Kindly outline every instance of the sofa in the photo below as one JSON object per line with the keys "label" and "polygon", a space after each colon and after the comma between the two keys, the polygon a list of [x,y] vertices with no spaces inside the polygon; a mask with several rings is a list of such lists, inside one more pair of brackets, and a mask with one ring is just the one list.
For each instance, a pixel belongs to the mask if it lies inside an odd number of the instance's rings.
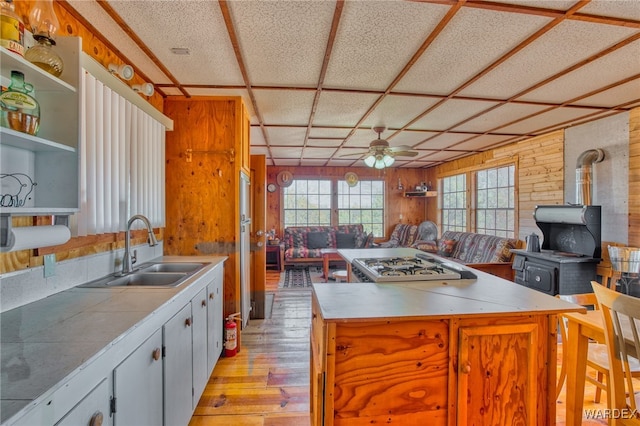
{"label": "sofa", "polygon": [[437,227],[435,223],[431,221],[423,221],[420,225],[402,224],[396,224],[388,241],[382,242],[377,244],[378,247],[386,248],[405,247],[410,247],[418,241],[435,241],[437,238]]}
{"label": "sofa", "polygon": [[322,262],[321,249],[326,248],[336,249],[345,248],[363,248],[371,246],[373,239],[373,234],[365,234],[362,224],[350,224],[352,225],[289,227],[285,228],[283,237],[285,266],[298,263],[307,263]]}
{"label": "sofa", "polygon": [[524,247],[524,243],[520,240],[467,232],[446,231],[438,241],[416,241],[412,247],[448,258],[454,261],[508,280],[513,281],[514,277],[512,266],[514,256],[511,250]]}

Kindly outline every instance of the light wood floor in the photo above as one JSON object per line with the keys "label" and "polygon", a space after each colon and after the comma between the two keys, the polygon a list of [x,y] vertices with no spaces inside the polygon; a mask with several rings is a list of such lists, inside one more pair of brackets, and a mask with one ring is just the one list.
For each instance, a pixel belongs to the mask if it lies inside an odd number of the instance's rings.
{"label": "light wood floor", "polygon": [[[221,358],[215,368],[189,426],[221,425],[230,426],[305,426],[310,424],[309,413],[309,370],[310,294],[310,290],[278,290],[279,272],[267,271],[267,290],[275,292],[271,318],[264,320],[252,320],[247,328],[242,331],[240,352],[233,358]],[[603,393],[603,400],[599,405],[593,402],[594,387],[587,382],[584,409],[606,409],[606,394]],[[564,389],[558,400],[557,411],[557,425],[565,425]],[[607,425],[605,421],[584,420],[582,425]]]}

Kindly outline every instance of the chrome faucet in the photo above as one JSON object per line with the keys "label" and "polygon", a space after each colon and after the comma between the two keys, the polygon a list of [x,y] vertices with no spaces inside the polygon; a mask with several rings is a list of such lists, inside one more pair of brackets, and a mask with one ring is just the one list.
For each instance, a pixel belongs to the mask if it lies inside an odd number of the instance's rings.
{"label": "chrome faucet", "polygon": [[148,218],[142,215],[138,214],[130,218],[127,224],[125,235],[125,250],[122,265],[122,274],[125,275],[133,272],[132,266],[136,261],[137,254],[135,250],[133,255],[130,254],[130,232],[132,223],[137,219],[142,220],[147,228],[149,238],[148,242],[150,247],[157,245],[158,243],[154,234],[152,226]]}

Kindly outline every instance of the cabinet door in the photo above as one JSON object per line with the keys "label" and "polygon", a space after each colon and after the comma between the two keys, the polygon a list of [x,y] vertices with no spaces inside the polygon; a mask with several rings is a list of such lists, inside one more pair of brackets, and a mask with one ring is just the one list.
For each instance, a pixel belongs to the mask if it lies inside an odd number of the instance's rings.
{"label": "cabinet door", "polygon": [[92,391],[56,424],[56,426],[74,426],[78,425],[95,426],[101,425],[106,426],[111,424],[110,407],[110,401],[109,388],[107,379],[103,379]]}
{"label": "cabinet door", "polygon": [[223,325],[224,321],[223,314],[223,307],[222,286],[223,278],[222,273],[223,269],[217,266],[213,282],[207,286],[208,300],[207,320],[208,328],[208,334],[207,338],[208,347],[207,351],[208,357],[208,368],[210,374],[212,372],[221,354],[223,343]]}
{"label": "cabinet door", "polygon": [[193,369],[192,356],[192,331],[191,327],[192,321],[191,303],[189,303],[183,308],[163,326],[164,342],[164,424],[168,426],[179,425],[188,425],[192,412],[192,373]]}
{"label": "cabinet door", "polygon": [[495,425],[499,419],[511,419],[510,423],[531,426],[537,426],[538,371],[537,358],[538,348],[538,325],[534,323],[504,325],[466,326],[459,329],[458,385],[457,406],[458,425]]}
{"label": "cabinet door", "polygon": [[195,409],[208,380],[209,376],[207,353],[207,304],[208,306],[206,288],[204,288],[192,299],[193,321],[192,329],[193,345],[193,390],[194,388],[192,409]]}
{"label": "cabinet door", "polygon": [[158,330],[114,369],[114,396],[116,400],[116,411],[114,415],[114,425],[120,426],[125,425],[162,425],[163,412],[162,408],[163,400],[162,365],[162,332]]}

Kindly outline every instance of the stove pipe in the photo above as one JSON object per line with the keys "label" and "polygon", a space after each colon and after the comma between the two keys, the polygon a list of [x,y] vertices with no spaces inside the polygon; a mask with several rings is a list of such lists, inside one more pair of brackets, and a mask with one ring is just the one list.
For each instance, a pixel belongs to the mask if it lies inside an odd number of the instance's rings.
{"label": "stove pipe", "polygon": [[578,156],[576,168],[576,204],[581,205],[592,205],[592,164],[601,162],[605,157],[605,152],[601,149],[591,149],[584,152]]}

